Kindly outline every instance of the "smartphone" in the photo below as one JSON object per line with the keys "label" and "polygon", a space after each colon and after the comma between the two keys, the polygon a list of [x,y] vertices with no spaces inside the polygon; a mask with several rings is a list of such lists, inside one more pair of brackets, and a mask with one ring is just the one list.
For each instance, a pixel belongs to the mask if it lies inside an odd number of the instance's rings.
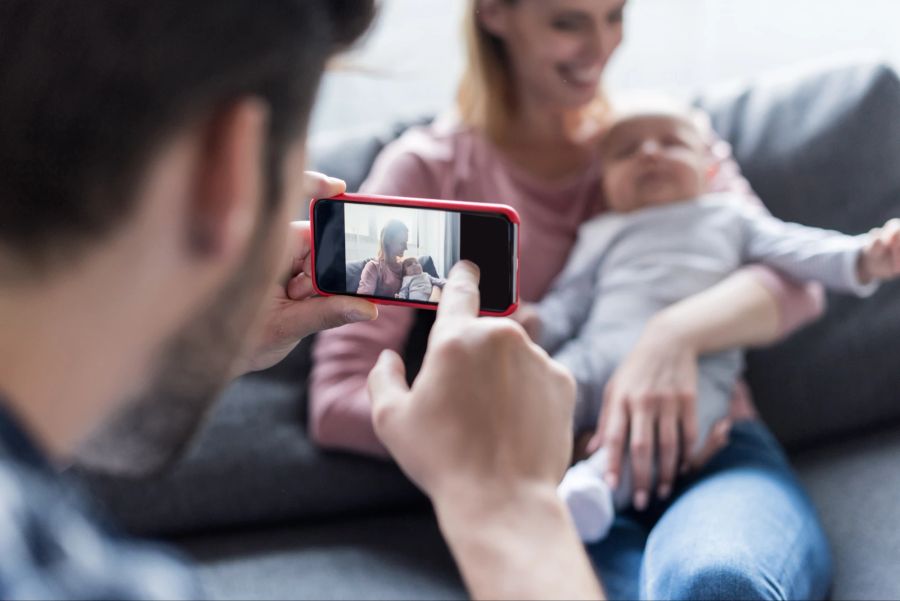
{"label": "smartphone", "polygon": [[460,260],[469,260],[480,267],[481,315],[505,316],[514,312],[518,304],[518,234],[520,218],[513,208],[503,205],[350,194],[313,201],[310,206],[310,220],[312,231],[312,279],[316,292],[322,295],[349,295],[365,297],[377,303],[436,309],[450,268]]}

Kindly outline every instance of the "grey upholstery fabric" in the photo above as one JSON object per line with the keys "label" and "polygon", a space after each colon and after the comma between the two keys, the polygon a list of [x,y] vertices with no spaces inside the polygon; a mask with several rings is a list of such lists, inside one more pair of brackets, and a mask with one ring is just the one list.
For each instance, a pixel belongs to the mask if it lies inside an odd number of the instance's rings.
{"label": "grey upholstery fabric", "polygon": [[207,592],[214,598],[227,599],[464,599],[466,594],[457,570],[439,532],[431,511],[358,519],[354,518],[299,527],[294,526],[182,540],[183,548],[201,563],[200,575]]}
{"label": "grey upholstery fabric", "polygon": [[900,430],[893,429],[838,444],[833,444],[794,457],[794,462],[818,509],[830,541],[834,557],[835,579],[832,594],[834,599],[900,599],[900,572],[897,568],[900,560],[900,444]]}
{"label": "grey upholstery fabric", "polygon": [[384,146],[398,137],[411,126],[426,124],[431,121],[433,117],[422,117],[387,127],[379,127],[372,130],[334,136],[326,135],[315,140],[311,149],[311,169],[343,179],[347,184],[348,191],[357,192],[367,176],[372,165]]}
{"label": "grey upholstery fabric", "polygon": [[[733,145],[735,156],[756,191],[776,216],[792,221],[859,234],[900,215],[900,78],[886,65],[853,65],[810,72],[787,72],[737,90],[730,88],[704,95],[699,103],[711,113],[716,130]],[[816,443],[900,418],[900,372],[897,368],[896,342],[900,337],[900,283],[886,284],[874,298],[863,300],[829,294],[827,317],[777,347],[749,355],[749,383],[764,417],[783,443],[795,447]]]}

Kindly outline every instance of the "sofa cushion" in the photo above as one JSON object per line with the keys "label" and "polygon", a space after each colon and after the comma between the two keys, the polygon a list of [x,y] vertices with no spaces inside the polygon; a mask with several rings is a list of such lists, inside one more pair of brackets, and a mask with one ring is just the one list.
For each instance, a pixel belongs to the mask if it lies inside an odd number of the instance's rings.
{"label": "sofa cushion", "polygon": [[[180,546],[200,562],[200,574],[208,594],[221,599],[269,598],[274,599],[432,599],[465,598],[465,591],[430,511],[348,520],[311,526],[272,529],[181,539]],[[900,429],[864,436],[854,441],[794,456],[799,473],[817,507],[832,546],[834,565],[833,599],[895,599],[900,588],[900,573],[895,569],[900,550],[900,505],[896,501],[900,495]]]}
{"label": "sofa cushion", "polygon": [[342,179],[346,182],[348,191],[356,192],[365,180],[377,156],[386,145],[399,137],[410,127],[427,124],[432,121],[433,117],[420,117],[388,126],[377,127],[348,134],[344,132],[335,135],[323,134],[313,140],[310,149],[311,169]]}
{"label": "sofa cushion", "polygon": [[199,574],[208,596],[218,599],[464,599],[467,595],[458,572],[430,510],[405,514],[366,518],[349,518],[334,522],[192,538],[180,541],[183,550],[197,559],[200,564]]}
{"label": "sofa cushion", "polygon": [[227,390],[181,460],[170,470],[156,478],[128,479],[93,473],[79,473],[103,506],[130,532],[142,534],[174,534],[233,526],[273,524],[299,518],[314,520],[337,515],[361,515],[376,511],[427,506],[425,498],[392,463],[343,454],[322,452],[310,441],[305,432],[305,376],[308,366],[310,341],[306,341],[276,370],[239,379]]}
{"label": "sofa cushion", "polygon": [[[716,130],[733,145],[734,154],[748,179],[770,210],[781,219],[858,234],[900,215],[900,80],[894,70],[884,64],[872,63],[813,69],[789,69],[743,86],[727,86],[703,95],[699,104],[711,114]],[[895,351],[900,329],[900,283],[886,284],[873,298],[862,300],[829,293],[827,317],[776,347],[748,355],[748,378],[763,416],[782,442],[793,447],[809,445],[888,421],[900,419],[900,376]]]}
{"label": "sofa cushion", "polygon": [[897,562],[900,557],[900,504],[900,429],[893,429],[795,456],[794,461],[802,480],[817,506],[833,551],[835,579],[832,594],[833,599],[896,599],[900,591],[900,573],[897,569]]}

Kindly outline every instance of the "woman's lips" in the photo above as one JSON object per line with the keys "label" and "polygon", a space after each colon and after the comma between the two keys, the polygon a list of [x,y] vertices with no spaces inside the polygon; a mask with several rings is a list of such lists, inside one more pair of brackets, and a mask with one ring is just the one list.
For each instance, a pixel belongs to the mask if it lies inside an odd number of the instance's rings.
{"label": "woman's lips", "polygon": [[560,73],[566,82],[579,87],[598,87],[603,70],[603,65],[595,65],[588,67],[579,67],[564,65],[558,68]]}

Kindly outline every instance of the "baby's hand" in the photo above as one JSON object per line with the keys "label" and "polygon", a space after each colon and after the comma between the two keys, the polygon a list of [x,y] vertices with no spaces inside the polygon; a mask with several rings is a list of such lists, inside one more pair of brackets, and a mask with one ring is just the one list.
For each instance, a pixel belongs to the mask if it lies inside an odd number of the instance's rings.
{"label": "baby's hand", "polygon": [[542,329],[542,325],[540,317],[533,303],[522,303],[516,311],[509,317],[521,325],[532,340],[536,342],[540,337]]}
{"label": "baby's hand", "polygon": [[876,228],[870,232],[870,239],[864,248],[859,260],[859,272],[860,280],[864,285],[874,280],[885,280],[894,278],[900,275],[900,219],[892,219],[881,228]]}

